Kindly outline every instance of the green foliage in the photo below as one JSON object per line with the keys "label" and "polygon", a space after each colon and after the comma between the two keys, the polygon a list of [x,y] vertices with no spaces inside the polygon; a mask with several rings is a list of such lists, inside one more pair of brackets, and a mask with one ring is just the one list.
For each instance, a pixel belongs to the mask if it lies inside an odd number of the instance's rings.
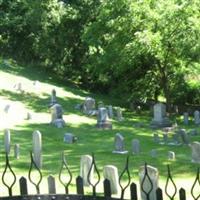
{"label": "green foliage", "polygon": [[35,63],[53,72],[63,79],[70,79],[83,84],[87,88],[112,94],[123,94],[123,98],[127,100],[152,98],[156,100],[160,94],[165,97],[168,104],[177,102],[178,98],[174,99],[172,92],[179,88],[175,86],[185,79],[185,73],[190,74],[194,68],[194,62],[199,63],[200,59],[199,55],[200,47],[200,15],[199,11],[200,3],[198,0],[170,0],[166,1],[160,0],[145,0],[141,1],[121,0],[99,1],[101,0],[70,0],[66,1],[52,0],[39,1],[29,0],[20,0],[16,1],[0,0],[0,44],[1,56],[9,56],[22,61]]}

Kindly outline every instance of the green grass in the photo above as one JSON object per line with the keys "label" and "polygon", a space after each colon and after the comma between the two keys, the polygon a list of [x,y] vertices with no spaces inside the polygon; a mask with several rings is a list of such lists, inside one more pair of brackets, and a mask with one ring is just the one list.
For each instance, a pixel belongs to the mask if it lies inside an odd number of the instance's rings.
{"label": "green grass", "polygon": [[[3,133],[5,128],[9,128],[11,132],[11,141],[12,147],[10,157],[10,162],[13,169],[19,176],[23,175],[27,175],[30,163],[30,157],[29,153],[32,149],[32,134],[35,130],[39,130],[42,134],[42,147],[43,163],[42,172],[44,176],[51,174],[57,176],[59,172],[61,164],[61,154],[64,150],[66,156],[68,165],[74,176],[79,175],[80,161],[81,155],[94,153],[98,169],[102,176],[102,170],[104,165],[111,164],[117,166],[120,174],[124,167],[127,155],[123,155],[113,154],[115,134],[119,132],[125,137],[125,147],[130,153],[130,162],[129,164],[131,176],[134,180],[138,181],[138,168],[146,162],[159,169],[161,180],[166,180],[167,170],[166,166],[170,163],[173,177],[182,180],[195,178],[196,170],[199,165],[191,163],[191,151],[189,146],[176,146],[158,145],[153,142],[152,135],[156,131],[149,128],[149,124],[151,120],[150,114],[146,111],[139,114],[132,112],[124,108],[124,121],[119,122],[114,119],[112,120],[113,130],[99,130],[95,127],[96,123],[96,118],[86,116],[74,108],[77,103],[82,103],[86,96],[91,96],[95,98],[97,102],[101,100],[106,104],[111,104],[116,106],[120,99],[120,94],[118,99],[98,94],[92,94],[77,87],[68,82],[61,84],[53,75],[37,69],[38,68],[23,67],[13,63],[6,67],[0,62],[0,77],[1,81],[0,90],[0,100],[1,104],[0,115],[0,155],[1,159],[0,166],[0,172],[4,171],[4,160]],[[56,128],[49,124],[50,120],[50,112],[48,108],[52,88],[56,88],[58,102],[63,106],[64,112],[64,119],[67,125],[61,129]],[[138,155],[131,155],[131,139],[139,139],[141,146],[141,153]],[[63,142],[63,137],[66,132],[72,133],[78,137],[78,141],[73,144],[67,144]],[[22,94],[15,91],[13,85],[18,82],[22,82],[24,89],[24,93]],[[13,151],[14,144],[20,144],[20,159],[15,159]],[[176,155],[176,161],[171,161],[167,160],[167,151],[174,151]],[[12,104],[10,113],[6,114],[3,112],[3,108],[8,101]],[[158,149],[158,158],[150,158],[150,149]],[[33,120],[23,120],[27,111],[31,112],[33,116]],[[179,117],[178,122],[181,127],[188,129],[195,128],[192,123],[187,127],[183,125]],[[134,122],[142,122],[145,127],[133,127]],[[39,84],[36,88],[32,85],[34,80],[38,80]],[[196,136],[191,139],[195,141],[200,141],[200,136]]]}

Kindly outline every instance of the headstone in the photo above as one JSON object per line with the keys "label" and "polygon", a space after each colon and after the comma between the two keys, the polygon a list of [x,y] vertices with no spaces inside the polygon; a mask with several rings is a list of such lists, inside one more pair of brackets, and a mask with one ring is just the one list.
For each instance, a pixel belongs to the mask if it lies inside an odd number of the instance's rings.
{"label": "headstone", "polygon": [[139,154],[140,152],[140,141],[137,139],[133,139],[132,142],[132,153],[135,154]]}
{"label": "headstone", "polygon": [[196,141],[191,143],[192,157],[192,162],[196,163],[200,163],[200,142]]}
{"label": "headstone", "polygon": [[85,102],[83,104],[83,113],[89,115],[95,115],[96,114],[95,103],[95,99],[94,99],[90,97],[86,97],[85,100]]}
{"label": "headstone", "polygon": [[4,112],[7,113],[9,112],[11,106],[8,104],[4,107]]}
{"label": "headstone", "polygon": [[161,103],[158,103],[154,105],[154,117],[151,123],[151,126],[154,127],[170,127],[172,124],[169,120],[167,116],[166,115],[166,107],[165,105]]}
{"label": "headstone", "polygon": [[160,142],[160,138],[158,134],[156,133],[153,134],[153,139],[155,143],[159,144]]}
{"label": "headstone", "polygon": [[5,151],[8,155],[10,153],[11,145],[11,139],[10,130],[6,129],[4,132],[4,141]]}
{"label": "headstone", "polygon": [[[156,200],[156,190],[158,187],[159,174],[158,169],[151,166],[147,165],[147,170],[148,176],[150,179],[150,181],[149,180],[145,174],[145,168],[144,166],[140,167],[139,172],[139,178],[141,191],[141,199],[143,200]],[[150,190],[152,189],[151,193],[150,191],[149,199],[148,199],[143,191],[144,190],[147,194]],[[151,184],[150,182],[151,181]]]}
{"label": "headstone", "polygon": [[124,119],[122,115],[122,111],[120,107],[117,107],[116,110],[116,117],[118,121],[123,121]]}
{"label": "headstone", "polygon": [[189,134],[187,134],[185,129],[180,129],[178,133],[179,133],[182,140],[182,143],[188,145],[190,143],[190,139],[188,135]]}
{"label": "headstone", "polygon": [[65,126],[65,121],[63,119],[63,115],[62,117],[63,113],[63,110],[61,105],[59,104],[55,104],[50,108],[51,110],[51,124],[52,124],[58,128],[61,128]]}
{"label": "headstone", "polygon": [[194,113],[194,121],[195,125],[199,125],[200,123],[200,113],[197,109]]}
{"label": "headstone", "polygon": [[40,131],[37,130],[33,132],[33,157],[35,163],[38,168],[41,168],[42,166],[42,136],[40,132]]}
{"label": "headstone", "polygon": [[186,112],[184,112],[183,117],[184,124],[187,125],[189,124],[189,114]]}
{"label": "headstone", "polygon": [[26,114],[26,118],[24,119],[28,120],[32,119],[32,116],[30,112],[27,112]]}
{"label": "headstone", "polygon": [[50,107],[56,104],[57,104],[56,94],[56,90],[54,88],[51,93],[50,101],[49,106]]}
{"label": "headstone", "polygon": [[175,160],[175,152],[171,151],[168,151],[168,160]]}
{"label": "headstone", "polygon": [[97,122],[97,128],[108,129],[112,129],[112,125],[110,121],[108,120],[108,116],[107,109],[104,107],[98,109]]}
{"label": "headstone", "polygon": [[108,108],[108,116],[111,120],[113,117],[113,109],[112,105],[109,105]]}
{"label": "headstone", "polygon": [[19,159],[20,153],[20,145],[19,144],[15,144],[14,149],[14,157],[17,159]]}
{"label": "headstone", "polygon": [[[90,168],[92,164],[92,157],[89,155],[83,155],[82,157],[81,155],[80,168],[80,175],[83,179],[83,182],[84,186],[89,186],[88,179],[88,175]],[[92,168],[90,175],[90,181],[94,180],[93,179],[94,173],[94,169]]]}
{"label": "headstone", "polygon": [[157,150],[156,149],[152,149],[150,152],[150,156],[153,158],[156,158],[157,156]]}
{"label": "headstone", "polygon": [[115,151],[114,149],[113,153],[124,154],[128,153],[128,151],[124,150],[124,137],[119,133],[118,132],[115,136]]}
{"label": "headstone", "polygon": [[111,194],[118,194],[119,188],[119,182],[118,184],[119,178],[118,171],[117,167],[116,167],[112,165],[106,165],[105,167],[104,165],[103,172],[104,179],[108,179],[110,182],[111,190]]}
{"label": "headstone", "polygon": [[16,91],[21,92],[23,92],[22,85],[22,84],[23,83],[19,82],[15,84],[14,87],[16,90]]}
{"label": "headstone", "polygon": [[78,138],[73,135],[74,134],[69,133],[65,133],[64,136],[64,142],[70,144],[74,143],[77,139]]}

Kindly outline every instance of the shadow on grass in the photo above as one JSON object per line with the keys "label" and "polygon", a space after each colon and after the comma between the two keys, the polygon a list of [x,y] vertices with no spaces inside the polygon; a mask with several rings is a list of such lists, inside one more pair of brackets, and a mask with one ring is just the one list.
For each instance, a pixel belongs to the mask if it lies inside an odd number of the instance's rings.
{"label": "shadow on grass", "polygon": [[[80,159],[82,155],[94,153],[98,169],[99,169],[102,174],[103,166],[109,164],[117,166],[120,173],[123,169],[127,155],[113,154],[114,146],[114,135],[122,129],[106,130],[100,130],[95,127],[95,124],[90,124],[84,123],[77,127],[74,127],[69,125],[61,129],[56,128],[48,124],[30,124],[25,127],[18,127],[18,130],[11,130],[11,136],[12,145],[16,144],[20,144],[20,159],[16,160],[11,154],[11,163],[17,171],[23,172],[23,173],[27,171],[30,163],[30,158],[29,153],[32,149],[32,135],[33,131],[38,130],[42,133],[42,148],[43,166],[42,170],[44,175],[53,174],[58,174],[61,166],[61,153],[64,151],[66,155],[67,161],[72,172],[76,177],[79,173],[80,169]],[[125,139],[125,149],[129,151],[130,159],[130,169],[132,177],[138,176],[138,169],[146,162],[150,165],[158,168],[161,176],[165,176],[167,174],[166,165],[171,164],[172,172],[176,177],[185,175],[186,176],[193,176],[196,172],[197,165],[190,162],[190,150],[188,146],[172,147],[174,146],[161,145],[155,144],[152,139],[148,134],[151,134],[151,130],[140,128],[133,128],[132,131],[124,129],[122,134]],[[132,154],[131,140],[136,138],[140,140],[141,148],[141,152],[138,156]],[[63,142],[64,133],[72,133],[79,139],[73,144],[67,144]],[[167,160],[167,155],[168,151],[174,151],[177,157],[176,161],[171,161]],[[150,151],[157,148],[158,155],[155,159],[150,156]],[[145,132],[147,134],[141,134]]]}

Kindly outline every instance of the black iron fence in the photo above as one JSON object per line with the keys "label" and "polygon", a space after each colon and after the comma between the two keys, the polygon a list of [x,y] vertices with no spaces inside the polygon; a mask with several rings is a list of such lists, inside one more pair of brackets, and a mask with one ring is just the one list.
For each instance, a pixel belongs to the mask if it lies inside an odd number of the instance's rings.
{"label": "black iron fence", "polygon": [[[91,194],[87,196],[84,192],[83,178],[79,176],[76,179],[76,194],[69,194],[69,187],[72,182],[73,177],[71,172],[67,164],[64,153],[62,159],[62,166],[59,173],[59,180],[65,190],[65,194],[56,194],[56,186],[55,179],[51,175],[48,179],[48,190],[49,194],[41,194],[40,187],[43,177],[41,172],[34,161],[32,153],[30,154],[31,162],[28,174],[28,178],[29,182],[33,185],[36,191],[35,195],[28,194],[28,188],[27,179],[23,177],[19,178],[19,183],[20,195],[13,195],[13,188],[17,181],[16,175],[11,166],[9,162],[9,158],[6,153],[6,161],[4,170],[1,177],[3,186],[7,188],[8,196],[0,196],[0,200],[125,200],[125,191],[129,189],[130,193],[130,197],[126,199],[135,200],[140,200],[140,194],[138,194],[138,190],[137,186],[133,181],[132,183],[129,171],[129,156],[127,158],[124,169],[119,177],[120,197],[116,198],[113,198],[111,192],[111,185],[109,180],[105,179],[103,182],[103,186],[104,190],[102,195],[97,194],[96,190],[97,186],[100,182],[100,174],[98,170],[95,161],[93,153],[92,156],[92,162],[87,176],[87,180],[92,189]],[[143,193],[143,198],[146,200],[163,200],[163,193],[166,197],[165,199],[175,200],[176,199],[183,200],[187,200],[191,199],[196,200],[200,199],[200,176],[199,178],[200,171],[198,167],[196,177],[192,186],[190,190],[190,198],[186,198],[186,191],[182,187],[179,191],[173,179],[171,174],[169,164],[167,168],[168,173],[164,191],[160,187],[154,190],[154,186],[148,171],[147,163],[144,168],[144,175],[140,185],[140,189]],[[92,182],[90,179],[90,174],[93,168],[96,175],[96,182]],[[34,178],[32,174],[33,170],[38,172],[39,178],[37,182],[32,179]],[[66,183],[62,178],[64,169],[69,180]],[[127,178],[126,185],[121,181],[125,175]],[[8,173],[12,182],[8,181],[6,177]],[[152,198],[152,192],[155,192],[155,198]],[[144,185],[148,182],[148,188]]]}

